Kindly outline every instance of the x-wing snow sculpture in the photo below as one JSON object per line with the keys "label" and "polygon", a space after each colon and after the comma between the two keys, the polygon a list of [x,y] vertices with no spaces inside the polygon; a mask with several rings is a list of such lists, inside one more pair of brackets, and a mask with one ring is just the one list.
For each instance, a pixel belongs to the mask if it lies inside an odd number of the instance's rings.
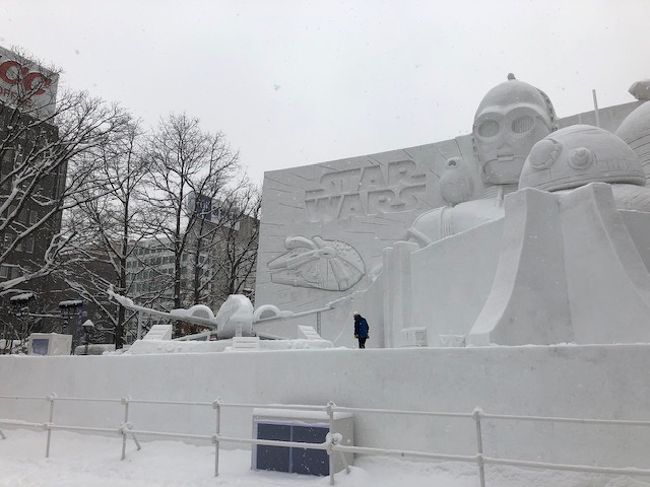
{"label": "x-wing snow sculpture", "polygon": [[239,294],[230,295],[221,306],[215,316],[212,310],[206,305],[197,304],[188,308],[175,309],[168,312],[161,311],[135,304],[132,299],[115,293],[111,287],[107,292],[109,296],[127,309],[175,321],[180,321],[202,325],[207,327],[215,333],[218,339],[228,339],[237,336],[257,336],[261,338],[278,339],[286,338],[253,330],[255,324],[276,320],[301,317],[331,310],[341,299],[329,303],[324,307],[297,313],[280,309],[273,305],[262,305],[255,310],[250,300],[246,296]]}

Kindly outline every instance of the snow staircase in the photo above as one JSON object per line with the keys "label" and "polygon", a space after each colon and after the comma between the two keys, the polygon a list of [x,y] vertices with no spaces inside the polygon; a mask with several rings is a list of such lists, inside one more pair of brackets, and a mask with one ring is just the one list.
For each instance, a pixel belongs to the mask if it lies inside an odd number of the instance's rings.
{"label": "snow staircase", "polygon": [[257,350],[260,348],[259,343],[259,337],[233,337],[232,350],[237,351]]}
{"label": "snow staircase", "polygon": [[298,325],[299,334],[302,338],[310,340],[323,340],[323,339],[312,326]]}
{"label": "snow staircase", "polygon": [[171,340],[172,336],[173,326],[171,325],[154,325],[143,338],[143,340]]}

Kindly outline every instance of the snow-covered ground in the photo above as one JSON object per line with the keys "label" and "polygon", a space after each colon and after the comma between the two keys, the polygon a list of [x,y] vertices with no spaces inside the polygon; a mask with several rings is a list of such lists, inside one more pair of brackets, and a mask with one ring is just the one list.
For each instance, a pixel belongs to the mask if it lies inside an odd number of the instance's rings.
{"label": "snow-covered ground", "polygon": [[[22,430],[8,430],[6,440],[0,440],[0,486],[131,487],[183,486],[192,487],[215,486],[234,487],[303,486],[324,487],[328,485],[328,478],[323,478],[250,470],[250,452],[242,450],[223,450],[220,461],[221,475],[216,481],[212,474],[214,449],[209,446],[196,446],[174,441],[156,441],[143,443],[143,449],[138,453],[129,441],[127,459],[120,462],[121,441],[119,437],[101,437],[61,432],[53,432],[51,458],[44,459],[45,433]],[[357,459],[350,475],[337,474],[337,485],[344,487],[479,487],[476,467],[468,464],[411,462],[406,460],[381,457]],[[488,467],[487,487],[558,487],[646,487],[650,484],[626,477],[603,477],[579,474]]]}

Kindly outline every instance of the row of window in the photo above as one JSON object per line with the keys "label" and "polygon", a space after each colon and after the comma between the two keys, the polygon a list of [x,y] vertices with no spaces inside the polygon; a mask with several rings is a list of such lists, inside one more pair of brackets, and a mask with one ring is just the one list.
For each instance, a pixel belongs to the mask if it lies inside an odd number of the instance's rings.
{"label": "row of window", "polygon": [[[25,225],[33,225],[39,221],[39,212],[36,210],[31,210],[23,208],[18,214],[15,220],[16,221]],[[9,206],[7,215],[11,214],[15,210],[15,206]]]}
{"label": "row of window", "polygon": [[137,255],[142,256],[146,255],[159,253],[164,252],[168,252],[168,250],[162,247],[137,247],[134,251],[132,255]]}
{"label": "row of window", "polygon": [[[173,264],[175,260],[173,255],[164,256],[152,257],[137,260],[133,259],[127,260],[126,268],[133,268],[142,267],[143,265],[154,266],[158,266],[168,264]],[[181,262],[185,263],[189,260],[193,260],[192,256],[188,254],[183,254],[181,257]],[[199,263],[204,264],[208,260],[205,256],[201,255],[199,258]]]}
{"label": "row of window", "polygon": [[19,266],[13,265],[2,264],[0,267],[0,278],[5,279],[13,279],[21,276],[22,274]]}
{"label": "row of window", "polygon": [[[132,276],[137,275],[139,280],[146,279],[155,279],[161,277],[163,274],[172,276],[174,273],[174,269],[170,267],[162,268],[146,270],[129,270],[128,274]],[[212,271],[208,269],[199,269],[199,275],[202,277],[207,279],[211,277]],[[181,268],[181,275],[194,274],[192,270],[186,267]]]}
{"label": "row of window", "polygon": [[160,256],[158,257],[154,257],[137,260],[127,260],[127,268],[132,267],[137,267],[142,265],[146,265],[155,266],[173,263],[175,258],[172,256]]}
{"label": "row of window", "polygon": [[[134,283],[131,288],[131,293],[136,295],[146,293],[159,292],[168,289],[163,294],[171,297],[171,283],[167,283],[165,284],[154,281],[144,282]],[[185,281],[181,281],[181,287],[186,290],[187,290],[188,283]],[[209,293],[210,291],[210,286],[207,286],[203,291]]]}
{"label": "row of window", "polygon": [[135,283],[132,287],[132,291],[137,294],[152,292],[156,291],[160,291],[164,289],[170,285],[170,283],[166,283],[166,285],[162,285],[162,283],[158,282],[146,282],[142,283]]}
{"label": "row of window", "polygon": [[[33,253],[34,251],[34,245],[35,241],[33,235],[23,239],[16,245],[15,250],[20,252]],[[4,249],[9,247],[13,242],[16,239],[16,235],[10,232],[5,232],[2,239],[1,243]]]}

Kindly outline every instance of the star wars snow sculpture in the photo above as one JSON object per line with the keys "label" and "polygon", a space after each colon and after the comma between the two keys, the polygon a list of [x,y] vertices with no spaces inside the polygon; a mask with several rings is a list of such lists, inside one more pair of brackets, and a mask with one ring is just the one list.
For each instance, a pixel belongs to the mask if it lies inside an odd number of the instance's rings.
{"label": "star wars snow sculpture", "polygon": [[187,309],[181,308],[166,312],[144,307],[134,303],[132,299],[117,294],[110,288],[107,293],[113,299],[126,308],[131,310],[145,313],[149,315],[176,321],[185,321],[205,326],[215,331],[218,338],[223,339],[231,338],[235,336],[253,336],[254,309],[252,303],[245,295],[230,295],[221,306],[216,316],[208,306],[199,304],[194,305]]}
{"label": "star wars snow sculpture", "polygon": [[[416,345],[409,337],[418,332],[428,346],[450,346],[499,344],[504,345],[575,343],[625,343],[650,341],[650,271],[650,192],[638,157],[632,149],[615,135],[592,126],[572,126],[550,134],[535,145],[527,158],[520,176],[520,189],[505,196],[505,214],[459,232],[454,232],[423,247],[411,242],[399,242],[384,252],[383,295],[384,343],[389,347]],[[453,208],[470,207],[468,201]]]}
{"label": "star wars snow sculpture", "polygon": [[650,79],[645,79],[636,82],[632,84],[628,91],[638,100],[643,101],[650,100]]}
{"label": "star wars snow sculpture", "polygon": [[637,156],[623,140],[613,134],[593,126],[575,125],[563,129],[537,143],[529,154],[519,180],[519,189],[530,187],[547,191],[555,191],[574,188],[593,182],[623,183],[645,187],[645,176]]}
{"label": "star wars snow sculpture", "polygon": [[237,294],[229,296],[219,309],[215,318],[217,324],[217,328],[220,337],[249,336],[253,336],[253,322],[254,308],[250,300],[246,296]]}
{"label": "star wars snow sculpture", "polygon": [[271,272],[271,280],[276,283],[302,287],[307,287],[335,291],[344,291],[349,289],[357,283],[363,276],[365,272],[365,264],[358,252],[350,245],[344,242],[336,240],[325,240],[318,236],[314,236],[310,239],[302,236],[292,236],[285,240],[286,253],[268,263],[268,267]]}
{"label": "star wars snow sculpture", "polygon": [[[250,337],[265,338],[264,345],[256,348],[277,350],[286,349],[331,348],[332,342],[324,339],[311,327],[302,325],[298,327],[299,339],[292,339],[265,332],[254,328],[255,325],[282,319],[290,319],[308,316],[331,309],[335,306],[336,301],[331,302],[320,308],[296,313],[288,310],[282,310],[272,305],[264,305],[255,310],[249,298],[243,295],[230,295],[220,307],[216,316],[208,306],[198,304],[186,309],[180,308],[167,312],[156,310],[135,304],[132,299],[115,293],[111,287],[107,291],[108,295],[127,309],[172,321],[187,322],[206,326],[209,335],[215,336],[218,341],[238,342],[239,337]],[[185,342],[187,347],[177,341],[175,346],[156,348],[143,345],[139,339],[130,351],[138,353],[180,352],[197,350],[192,344]],[[197,351],[222,351],[224,347],[214,347],[206,346]],[[196,338],[200,335],[205,340],[205,334],[201,333],[189,338]],[[189,337],[183,337],[178,340],[185,340]],[[244,343],[253,343],[245,340]]]}
{"label": "star wars snow sculpture", "polygon": [[[577,187],[592,182],[601,182],[616,183],[611,187],[617,208],[627,210],[650,211],[650,190],[645,188],[646,178],[637,155],[618,137],[608,132],[592,126],[576,125],[561,130],[535,145],[528,158],[529,162],[523,169],[519,184],[520,188],[531,187],[548,191],[555,191]],[[554,164],[561,158],[565,158],[566,162],[562,164]]]}
{"label": "star wars snow sculpture", "polygon": [[536,144],[528,156],[520,178],[520,190],[506,197],[503,233],[498,262],[492,287],[469,335],[469,344],[481,345],[495,343],[509,345],[529,344],[650,342],[650,328],[647,321],[650,311],[650,274],[647,267],[650,235],[650,214],[617,209],[639,203],[643,210],[650,191],[645,188],[645,178],[637,155],[618,137],[599,128],[579,125],[562,129]]}
{"label": "star wars snow sculpture", "polygon": [[[650,102],[646,102],[637,108],[625,118],[615,133],[628,144],[635,152],[639,158],[642,166],[646,173],[646,178],[650,177]],[[650,80],[648,84],[650,88]]]}
{"label": "star wars snow sculpture", "polygon": [[479,163],[483,180],[494,185],[516,185],[525,160],[534,144],[556,129],[556,118],[554,109],[547,95],[540,90],[527,83],[515,79],[511,74],[508,80],[491,89],[482,100],[475,115],[473,127],[474,146]]}
{"label": "star wars snow sculpture", "polygon": [[449,161],[440,181],[441,194],[449,206],[427,212],[417,218],[408,232],[408,239],[423,246],[503,216],[503,195],[515,190],[525,160],[533,145],[556,129],[556,115],[550,99],[540,90],[529,84],[515,79],[513,75],[509,75],[508,80],[491,89],[481,101],[475,115],[472,133],[475,153],[484,187],[482,198],[471,202],[473,191],[470,187],[471,177],[453,158]]}
{"label": "star wars snow sculpture", "polygon": [[439,182],[440,192],[443,199],[448,206],[453,206],[470,200],[474,193],[474,185],[471,176],[466,168],[462,166],[461,161],[457,158],[450,158],[447,162],[444,171],[441,176]]}

